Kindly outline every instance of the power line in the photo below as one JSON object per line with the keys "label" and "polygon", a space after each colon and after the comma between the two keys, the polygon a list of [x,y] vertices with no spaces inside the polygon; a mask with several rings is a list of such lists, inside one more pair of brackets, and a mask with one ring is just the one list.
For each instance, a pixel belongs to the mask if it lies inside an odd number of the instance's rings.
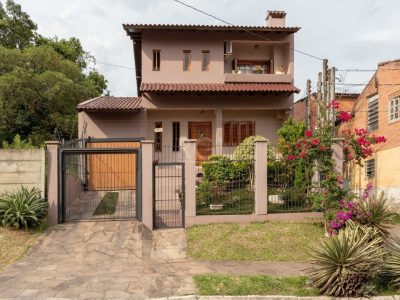
{"label": "power line", "polygon": [[131,70],[135,70],[135,68],[123,66],[110,63],[102,62],[98,61],[94,61],[94,64],[99,64],[115,67]]}
{"label": "power line", "polygon": [[[187,7],[196,11],[228,25],[237,27],[238,26],[234,24],[215,16],[207,12],[197,8],[182,1],[178,0],[172,0]],[[278,44],[279,46],[288,48],[299,53],[321,61],[323,61],[323,58],[318,57],[309,53],[293,48],[289,46],[281,45]],[[272,40],[246,29],[246,28],[241,27],[241,31],[242,30],[267,41],[272,41]]]}
{"label": "power line", "polygon": [[[338,69],[335,71],[344,72],[374,72],[378,71],[378,70],[379,69]],[[400,68],[381,68],[379,71],[396,71],[400,70]]]}

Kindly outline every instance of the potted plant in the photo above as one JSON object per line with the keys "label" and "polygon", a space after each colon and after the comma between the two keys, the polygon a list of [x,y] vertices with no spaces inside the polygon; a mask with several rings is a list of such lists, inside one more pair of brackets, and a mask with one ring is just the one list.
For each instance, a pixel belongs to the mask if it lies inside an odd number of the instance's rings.
{"label": "potted plant", "polygon": [[263,67],[259,65],[257,65],[253,67],[253,72],[257,74],[262,74],[264,71]]}

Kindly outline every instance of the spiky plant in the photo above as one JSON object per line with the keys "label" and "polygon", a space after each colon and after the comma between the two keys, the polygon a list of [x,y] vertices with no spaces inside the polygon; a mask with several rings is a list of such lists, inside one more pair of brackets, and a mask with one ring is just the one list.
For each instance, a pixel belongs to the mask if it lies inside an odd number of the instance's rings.
{"label": "spiky plant", "polygon": [[396,214],[383,192],[378,196],[380,197],[373,196],[365,200],[361,199],[358,203],[356,207],[356,217],[355,221],[362,225],[376,228],[385,239],[389,236],[389,229],[393,223],[394,218]]}
{"label": "spiky plant", "polygon": [[46,215],[47,207],[47,203],[45,199],[40,196],[40,191],[36,188],[29,190],[22,186],[18,191],[12,193],[8,193],[0,197],[0,221],[3,226],[13,227],[17,229],[23,227],[26,229],[33,227],[39,224],[41,219]]}
{"label": "spiky plant", "polygon": [[308,272],[313,285],[319,290],[321,294],[338,297],[358,297],[370,295],[374,289],[373,280],[381,270],[384,252],[382,247],[383,239],[376,228],[370,227],[365,227],[355,224],[351,221],[348,221],[349,225],[335,236],[323,239],[317,247],[309,250],[313,261],[313,267]]}
{"label": "spiky plant", "polygon": [[387,274],[392,279],[391,282],[392,285],[398,288],[400,288],[400,240],[395,240],[393,239],[389,241],[387,248],[387,255],[385,261],[385,270]]}

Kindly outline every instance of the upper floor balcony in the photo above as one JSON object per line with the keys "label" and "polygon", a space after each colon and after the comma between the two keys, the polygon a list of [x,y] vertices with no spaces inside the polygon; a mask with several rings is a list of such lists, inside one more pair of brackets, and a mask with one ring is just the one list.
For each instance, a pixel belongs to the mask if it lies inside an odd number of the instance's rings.
{"label": "upper floor balcony", "polygon": [[226,41],[224,48],[224,68],[225,82],[274,82],[291,83],[293,80],[293,55],[291,51],[289,42],[232,41]]}

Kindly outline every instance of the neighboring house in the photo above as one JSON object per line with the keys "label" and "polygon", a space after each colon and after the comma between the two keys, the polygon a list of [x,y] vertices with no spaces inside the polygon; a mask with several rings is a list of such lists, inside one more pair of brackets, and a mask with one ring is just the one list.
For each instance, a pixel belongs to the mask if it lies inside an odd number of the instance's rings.
{"label": "neighboring house", "polygon": [[165,151],[180,152],[182,143],[186,139],[198,139],[197,156],[199,160],[210,155],[215,146],[234,146],[250,135],[258,134],[268,138],[273,144],[277,139],[277,131],[287,117],[294,100],[293,94],[300,91],[293,85],[294,71],[294,34],[300,29],[296,27],[287,27],[285,23],[286,13],[281,11],[268,11],[265,26],[176,25],[128,24],[122,26],[133,42],[138,97],[99,97],[79,104],[79,134],[97,138],[142,138],[155,141],[155,151]]}
{"label": "neighboring house", "polygon": [[[339,111],[344,111],[350,113],[352,112],[357,99],[360,94],[358,93],[341,93],[337,92],[335,99],[339,104]],[[302,120],[306,121],[307,117],[307,96],[293,103],[291,114],[295,120]],[[317,93],[311,93],[310,110],[310,116],[311,124],[310,128],[314,129],[317,123],[318,111]]]}
{"label": "neighboring house", "polygon": [[396,203],[400,204],[400,178],[399,174],[400,168],[400,67],[400,59],[391,61],[380,63],[377,70],[357,100],[353,111],[354,117],[353,121],[351,125],[353,130],[356,128],[365,128],[372,134],[378,136],[382,135],[387,138],[387,142],[374,147],[376,154],[364,162],[364,167],[353,166],[349,171],[348,177],[352,179],[352,186],[356,189],[363,189],[367,183],[371,183],[380,191],[386,192]]}

